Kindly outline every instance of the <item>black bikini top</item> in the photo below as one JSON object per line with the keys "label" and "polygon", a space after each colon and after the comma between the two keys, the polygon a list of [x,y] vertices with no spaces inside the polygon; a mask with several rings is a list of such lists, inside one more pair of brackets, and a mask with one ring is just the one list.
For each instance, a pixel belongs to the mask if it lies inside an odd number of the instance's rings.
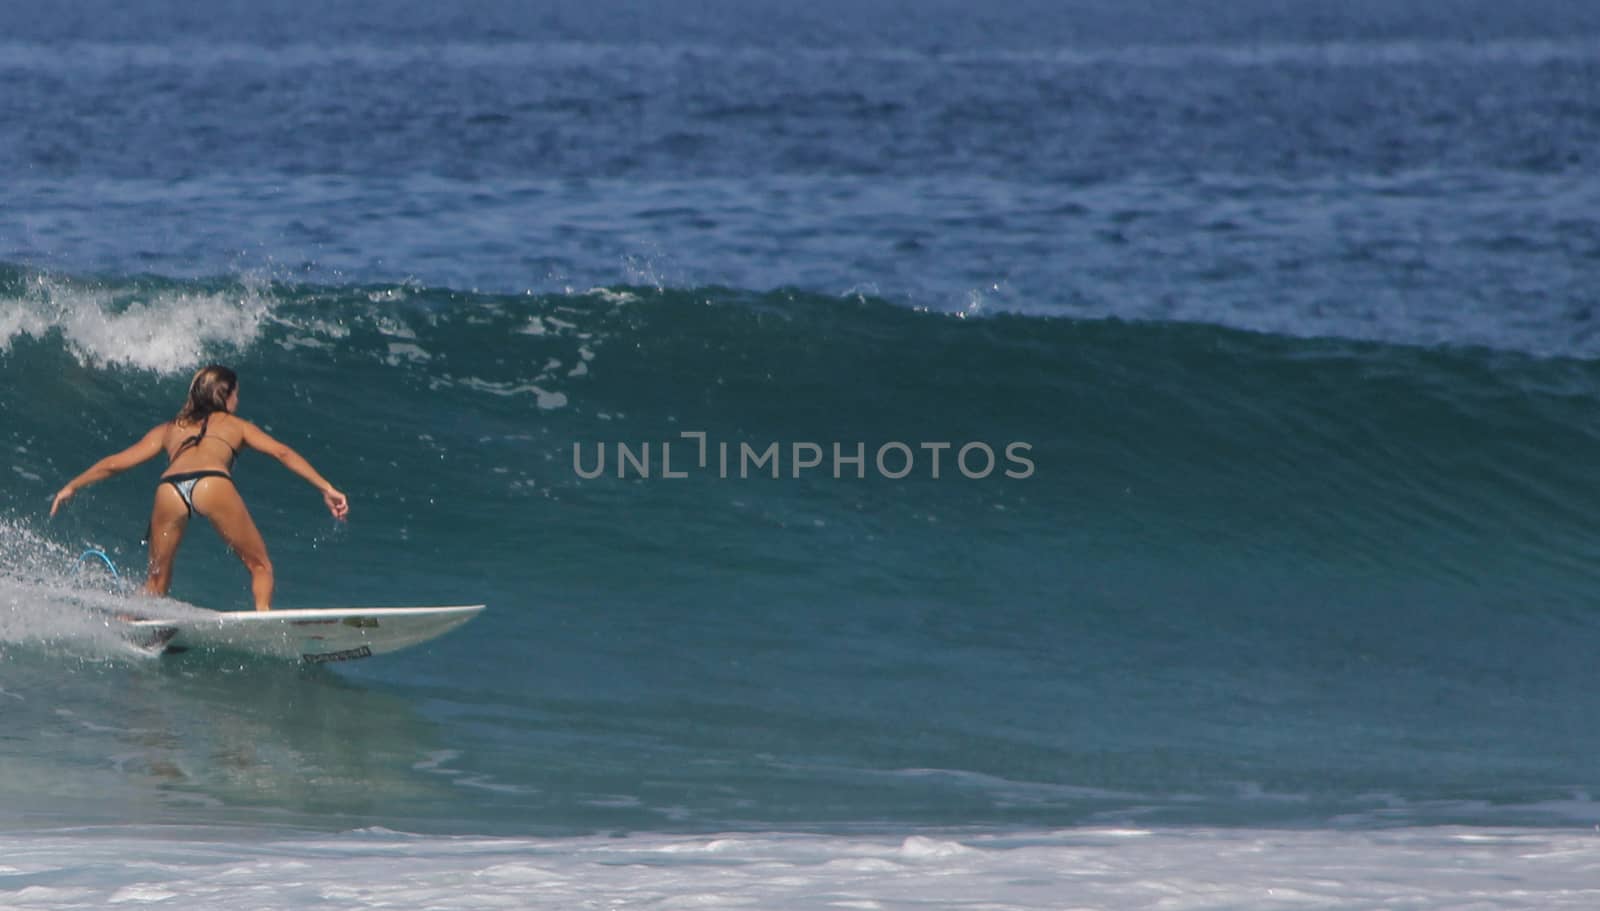
{"label": "black bikini top", "polygon": [[[206,437],[210,415],[209,413],[202,421],[199,432],[195,435],[184,440],[169,460],[169,465],[186,449],[197,446]],[[230,469],[237,457],[239,450],[222,438],[212,438],[224,443],[231,450],[228,465]]]}

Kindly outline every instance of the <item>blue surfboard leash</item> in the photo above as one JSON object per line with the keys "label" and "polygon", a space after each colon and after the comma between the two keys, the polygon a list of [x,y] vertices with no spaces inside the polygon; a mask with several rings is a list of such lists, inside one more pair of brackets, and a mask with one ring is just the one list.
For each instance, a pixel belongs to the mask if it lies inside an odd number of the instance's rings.
{"label": "blue surfboard leash", "polygon": [[92,548],[85,551],[79,558],[76,572],[81,572],[85,563],[91,557],[96,557],[100,559],[111,573],[113,577],[120,582],[122,578],[110,557],[104,551]]}

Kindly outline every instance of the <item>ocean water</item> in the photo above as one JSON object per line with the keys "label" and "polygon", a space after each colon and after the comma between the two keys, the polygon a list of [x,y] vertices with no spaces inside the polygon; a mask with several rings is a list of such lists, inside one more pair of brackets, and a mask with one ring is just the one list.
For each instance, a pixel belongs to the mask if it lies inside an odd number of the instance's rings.
{"label": "ocean water", "polygon": [[[1579,908],[1596,902],[1600,501],[1595,403],[1600,391],[1600,8],[1580,3],[1038,3],[466,3],[29,3],[0,11],[0,905],[25,909],[228,902],[242,908],[394,907]],[[272,460],[246,454],[235,473],[277,564],[279,607],[488,602],[484,616],[426,647],[370,661],[306,668],[213,655],[142,656],[100,618],[127,601],[77,562],[93,546],[136,576],[156,466],[102,482],[47,519],[58,486],[176,411],[193,369],[216,360],[241,372],[241,412],[302,452],[352,499],[347,525]],[[247,575],[200,523],[180,554],[172,610],[248,608]]]}

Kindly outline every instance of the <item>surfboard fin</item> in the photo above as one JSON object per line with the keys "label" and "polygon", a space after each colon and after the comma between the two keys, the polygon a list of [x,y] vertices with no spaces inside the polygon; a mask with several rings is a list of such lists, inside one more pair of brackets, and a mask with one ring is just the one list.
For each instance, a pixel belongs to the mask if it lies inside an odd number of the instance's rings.
{"label": "surfboard fin", "polygon": [[160,654],[166,651],[166,645],[178,634],[178,629],[170,627],[139,627],[129,636],[129,640],[136,648],[154,654]]}

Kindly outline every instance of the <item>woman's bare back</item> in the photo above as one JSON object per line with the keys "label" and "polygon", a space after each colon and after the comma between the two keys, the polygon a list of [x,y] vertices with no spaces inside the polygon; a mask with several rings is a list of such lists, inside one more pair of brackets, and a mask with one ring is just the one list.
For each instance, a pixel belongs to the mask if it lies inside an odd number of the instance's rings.
{"label": "woman's bare back", "polygon": [[[169,459],[169,466],[164,474],[209,470],[229,472],[237,453],[243,448],[245,432],[242,420],[224,412],[210,414],[203,422],[191,424],[174,421],[167,423],[162,444]],[[193,440],[199,434],[198,442]]]}

